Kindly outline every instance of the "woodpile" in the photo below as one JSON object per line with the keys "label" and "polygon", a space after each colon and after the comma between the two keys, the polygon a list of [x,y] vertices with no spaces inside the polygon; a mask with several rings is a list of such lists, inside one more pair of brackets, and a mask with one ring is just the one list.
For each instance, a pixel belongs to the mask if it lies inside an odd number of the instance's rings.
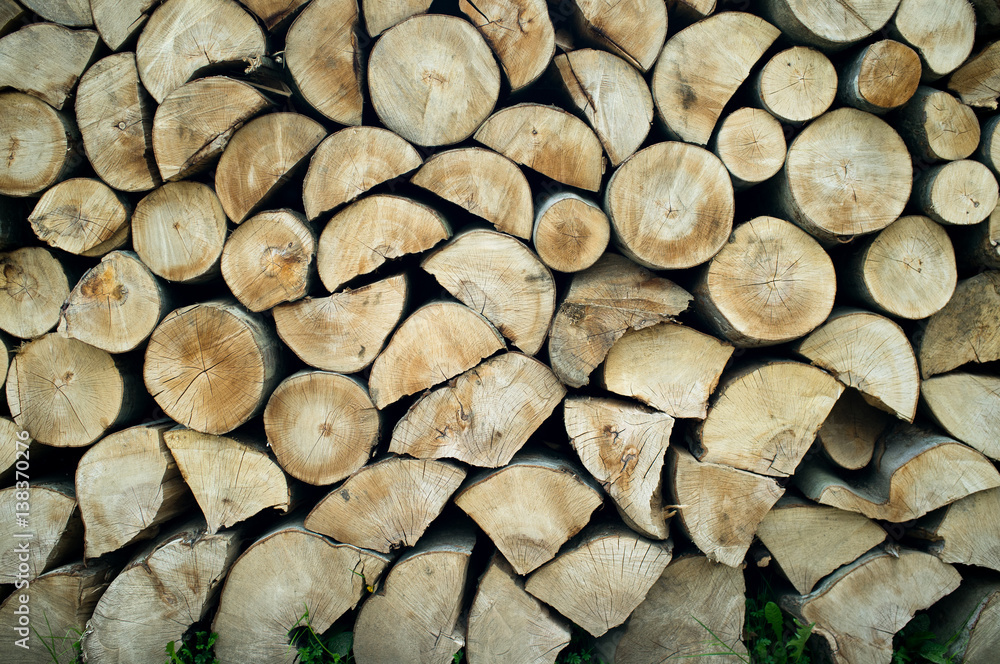
{"label": "woodpile", "polygon": [[[87,663],[162,664],[165,645],[197,630],[216,632],[220,662],[294,662],[293,632],[306,616],[315,630],[351,631],[356,662],[471,662],[553,663],[571,641],[587,643],[608,664],[645,663],[692,656],[722,663],[749,651],[745,600],[767,584],[788,613],[813,627],[812,652],[838,664],[890,664],[894,637],[918,612],[929,616],[958,662],[994,662],[1000,643],[1000,44],[1000,3],[981,0],[700,1],[386,0],[0,0],[0,366],[6,398],[0,412],[0,621],[7,640],[23,626],[21,594],[30,595],[31,626],[58,640],[78,629]],[[64,661],[31,631],[29,650],[3,643],[0,662]]]}

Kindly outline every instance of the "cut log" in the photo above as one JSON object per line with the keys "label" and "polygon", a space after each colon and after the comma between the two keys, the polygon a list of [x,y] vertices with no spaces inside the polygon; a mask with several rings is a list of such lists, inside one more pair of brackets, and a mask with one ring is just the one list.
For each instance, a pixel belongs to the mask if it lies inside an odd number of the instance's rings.
{"label": "cut log", "polygon": [[712,560],[735,568],[742,564],[759,525],[767,513],[785,491],[774,479],[719,464],[698,461],[685,450],[672,446],[668,452],[668,477],[669,492],[678,511],[680,522],[694,544]]}
{"label": "cut log", "polygon": [[517,353],[505,353],[481,363],[444,386],[421,397],[397,423],[393,431],[389,452],[425,459],[452,458],[476,466],[494,468],[506,465],[534,432],[551,414],[567,392],[544,363]]}
{"label": "cut log", "polygon": [[897,41],[885,39],[863,47],[844,65],[840,72],[838,88],[838,101],[869,113],[883,114],[906,103],[916,91],[919,84],[922,70],[918,54],[910,47]]}
{"label": "cut log", "polygon": [[877,234],[863,242],[844,271],[842,281],[850,293],[872,308],[890,315],[910,319],[923,319],[935,313],[945,306],[954,293],[957,280],[957,269],[954,248],[945,229],[927,217],[914,215],[902,217]]}
{"label": "cut log", "polygon": [[[724,664],[733,660],[730,655],[716,654],[720,648],[708,638],[713,636],[739,656],[747,652],[741,638],[745,614],[745,582],[741,571],[716,563],[701,555],[687,555],[676,559],[666,568],[650,590],[645,599],[634,611],[616,648],[613,664],[645,664],[678,658],[693,657],[703,664]],[[710,627],[712,635],[706,635],[706,626]]]}
{"label": "cut log", "polygon": [[[659,116],[669,133],[686,142],[706,145],[727,102],[747,77],[754,66],[780,34],[776,28],[760,18],[743,12],[723,12],[696,23],[674,35],[668,40],[657,62],[652,81],[652,93]],[[705,44],[726,43],[728,48],[705,51]]]}
{"label": "cut log", "polygon": [[213,606],[218,587],[238,554],[242,538],[236,531],[213,534],[206,533],[203,525],[191,522],[158,540],[138,553],[108,587],[98,603],[82,639],[83,655],[87,661],[114,664],[159,664],[164,658],[165,643],[180,642],[188,627],[205,619]]}
{"label": "cut log", "polygon": [[515,573],[508,562],[500,554],[494,554],[485,572],[480,579],[469,613],[465,654],[469,661],[479,664],[505,664],[512,661],[527,664],[554,664],[559,651],[569,644],[571,634],[569,626],[563,619],[525,591],[523,582]]}
{"label": "cut log", "polygon": [[912,184],[912,164],[906,146],[894,129],[874,115],[851,108],[841,108],[825,114],[805,128],[790,145],[784,169],[778,181],[778,203],[786,217],[823,242],[832,243],[885,228],[900,216],[910,195]]}
{"label": "cut log", "polygon": [[316,505],[305,520],[305,528],[363,548],[386,553],[399,548],[414,546],[465,478],[467,472],[452,464],[436,461],[391,457],[361,468]]}
{"label": "cut log", "polygon": [[836,95],[838,84],[837,72],[827,56],[809,47],[797,46],[782,51],[770,58],[755,79],[754,95],[764,109],[783,122],[790,123],[803,123],[818,117],[829,109]]}
{"label": "cut log", "polygon": [[611,497],[626,524],[644,536],[656,539],[668,539],[667,511],[663,507],[661,478],[665,455],[674,421],[669,415],[634,405],[628,402],[604,398],[572,397],[565,401],[564,420],[570,443],[585,467]]}
{"label": "cut log", "polygon": [[995,658],[1000,642],[998,627],[1000,623],[1000,582],[995,575],[971,572],[963,575],[963,581],[960,588],[930,608],[931,623],[936,632],[956,636],[945,655],[965,664],[989,664]]}
{"label": "cut log", "polygon": [[51,246],[73,254],[94,257],[120,247],[127,241],[129,230],[130,209],[119,194],[99,180],[88,178],[73,178],[59,183],[48,189],[39,200],[28,219],[36,236]]}
{"label": "cut log", "polygon": [[273,113],[251,120],[234,134],[218,163],[215,179],[215,189],[229,218],[236,224],[241,223],[283,185],[326,135],[326,131],[317,121],[295,113]]}
{"label": "cut log", "polygon": [[[0,511],[4,520],[0,523],[0,537],[6,543],[4,551],[0,555],[0,581],[6,584],[33,583],[37,576],[79,556],[83,529],[72,482],[63,480],[38,481],[32,477],[29,492],[13,486],[0,490]],[[28,526],[19,525],[15,515],[27,519]]]}
{"label": "cut log", "polygon": [[291,16],[309,0],[241,0],[241,3],[263,22],[268,31],[272,30]]}
{"label": "cut log", "polygon": [[626,0],[612,4],[595,0],[574,0],[578,30],[588,39],[624,58],[643,72],[647,72],[653,65],[660,53],[667,31],[667,13],[665,4],[660,0]]}
{"label": "cut log", "polygon": [[696,21],[706,18],[715,12],[717,7],[717,0],[666,0],[666,4],[669,10],[678,16],[689,21]]}
{"label": "cut log", "polygon": [[812,634],[827,640],[832,661],[836,664],[855,664],[860,662],[887,663],[892,659],[893,637],[913,616],[916,611],[925,609],[960,586],[961,576],[954,568],[925,553],[908,550],[892,553],[876,550],[834,573],[807,595],[782,597],[782,606],[804,623],[815,623]]}
{"label": "cut log", "polygon": [[421,156],[409,143],[390,131],[375,127],[348,127],[329,136],[318,146],[311,160],[303,185],[303,201],[307,218],[312,221],[342,205],[352,201],[372,187],[405,174],[419,167],[422,162]]}
{"label": "cut log", "polygon": [[895,126],[907,145],[913,157],[929,162],[967,158],[975,151],[980,141],[980,126],[973,110],[948,93],[921,85],[907,104],[901,108]]}
{"label": "cut log", "polygon": [[582,49],[559,55],[555,59],[556,71],[560,82],[573,107],[586,118],[604,147],[612,166],[616,166],[637,151],[649,133],[653,117],[653,100],[648,86],[640,73],[623,60],[605,51],[593,49]]}
{"label": "cut log", "polygon": [[787,147],[781,123],[769,113],[760,109],[745,107],[731,113],[721,120],[710,147],[728,169],[736,190],[745,189],[769,179],[778,173],[784,164]]}
{"label": "cut log", "polygon": [[92,30],[73,30],[51,23],[33,23],[0,39],[0,87],[10,87],[38,98],[60,111],[95,54],[99,39],[98,33]]}
{"label": "cut log", "polygon": [[471,213],[492,223],[499,231],[527,239],[531,236],[532,212],[532,197],[531,190],[524,175],[512,161],[492,151],[476,147],[470,147],[438,153],[429,158],[411,179],[412,183],[464,208]]}
{"label": "cut log", "polygon": [[786,37],[796,42],[805,43],[829,51],[837,50],[864,39],[881,30],[895,12],[901,0],[875,0],[868,2],[857,0],[821,0],[813,2],[803,2],[799,0],[765,0],[761,5],[764,15],[779,26]]}
{"label": "cut log", "polygon": [[629,329],[638,329],[672,319],[688,308],[692,295],[670,281],[656,276],[647,270],[616,254],[606,254],[593,266],[575,276],[553,319],[548,349],[551,366],[557,377],[567,386],[580,387],[588,384],[590,374],[604,359],[615,343]]}
{"label": "cut log", "polygon": [[271,101],[258,90],[245,82],[221,76],[216,76],[196,80],[179,87],[169,94],[156,109],[152,127],[152,145],[160,175],[167,182],[189,177],[208,167],[224,150],[235,132],[248,120],[271,106]]}
{"label": "cut log", "polygon": [[997,98],[1000,93],[1000,67],[997,66],[1000,61],[1000,41],[994,41],[977,54],[969,59],[949,77],[947,87],[959,97],[963,103],[975,107],[980,107],[997,110]]}
{"label": "cut log", "polygon": [[284,380],[274,391],[263,414],[263,420],[268,442],[282,468],[295,478],[314,485],[328,485],[342,480],[361,468],[368,460],[379,440],[380,418],[364,386],[356,379],[341,374],[316,371],[301,371]]}
{"label": "cut log", "polygon": [[225,212],[212,187],[196,182],[170,182],[155,190],[140,201],[134,211],[131,226],[133,245],[136,253],[154,274],[169,281],[184,283],[201,283],[218,275],[220,258],[223,251],[227,232]]}
{"label": "cut log", "polygon": [[586,526],[592,514],[603,503],[603,495],[591,479],[562,458],[537,454],[521,454],[501,469],[483,471],[472,477],[454,497],[454,503],[469,515],[490,538],[518,574],[526,575],[552,559],[563,544]]}
{"label": "cut log", "polygon": [[932,416],[946,432],[995,460],[1000,460],[1000,377],[955,372],[937,376],[923,382],[921,389],[922,400]]}
{"label": "cut log", "polygon": [[624,162],[612,176],[605,191],[604,206],[614,228],[616,244],[627,256],[644,266],[656,269],[684,269],[703,263],[719,252],[730,235],[734,216],[734,191],[728,172],[718,157],[702,148],[681,142],[663,142],[643,149]]}
{"label": "cut log", "polygon": [[98,442],[81,459],[76,470],[75,480],[81,516],[85,527],[85,558],[92,559],[140,540],[156,537],[162,524],[192,507],[192,497],[170,452],[164,442],[163,432],[173,424],[162,422],[134,427],[110,435]]}
{"label": "cut log", "polygon": [[817,437],[826,456],[838,466],[851,470],[859,470],[865,467],[871,460],[878,440],[892,420],[889,414],[868,404],[863,395],[853,388],[846,388],[817,433]]}
{"label": "cut log", "polygon": [[500,72],[489,46],[470,23],[457,17],[442,15],[423,15],[413,17],[388,30],[371,51],[368,67],[369,90],[375,111],[384,125],[412,143],[424,146],[448,145],[468,139],[489,115],[499,98]]}
{"label": "cut log", "polygon": [[475,540],[473,533],[466,531],[443,531],[426,539],[416,548],[403,555],[387,575],[383,584],[361,607],[354,629],[354,653],[358,662],[365,664],[396,664],[400,662],[449,662],[465,643],[462,611],[469,564]]}
{"label": "cut log", "polygon": [[984,567],[1000,571],[1000,487],[978,492],[961,499],[936,512],[927,515],[917,522],[910,534],[930,541],[929,550],[945,562]]}
{"label": "cut log", "polygon": [[[793,474],[814,440],[817,432],[843,391],[843,386],[827,373],[809,365],[788,361],[761,361],[752,363],[725,376],[704,421],[696,425],[691,452],[701,461],[722,464],[768,476],[787,477]],[[689,504],[689,500],[680,500],[679,504]]]}
{"label": "cut log", "polygon": [[233,0],[168,0],[153,12],[138,41],[136,56],[142,83],[158,104],[162,102],[168,94],[185,83],[204,67],[218,63],[249,61],[262,57],[266,50],[265,36],[261,28],[251,15]]}
{"label": "cut log", "polygon": [[41,335],[55,327],[60,315],[60,307],[70,293],[70,278],[63,264],[46,249],[35,247],[23,247],[0,255],[0,330],[22,339],[30,339]]}
{"label": "cut log", "polygon": [[324,298],[305,298],[294,303],[278,305],[272,310],[279,337],[303,362],[320,369],[353,374],[370,365],[382,349],[389,335],[401,319],[408,295],[408,283],[405,275],[398,275],[354,290],[349,289]]}
{"label": "cut log", "polygon": [[923,68],[923,80],[932,81],[952,72],[964,63],[971,53],[975,41],[976,23],[975,10],[968,0],[901,0],[890,26],[891,32],[901,40],[913,47],[920,55]]}
{"label": "cut log", "polygon": [[77,129],[67,115],[57,111],[36,97],[17,92],[0,93],[0,113],[5,120],[0,128],[0,145],[7,156],[0,164],[0,194],[23,197],[39,193],[66,177],[79,163],[77,149],[79,138]]}
{"label": "cut log", "polygon": [[998,202],[998,185],[996,177],[985,165],[973,160],[959,160],[932,167],[922,172],[914,181],[914,196],[917,206],[927,215],[939,223],[953,225],[973,225],[984,221],[996,207]]}
{"label": "cut log", "polygon": [[146,351],[143,372],[146,388],[168,416],[191,429],[210,434],[224,434],[246,422],[261,409],[279,379],[278,343],[273,330],[262,317],[247,313],[230,301],[214,300],[171,311],[152,333]]}
{"label": "cut log", "polygon": [[218,633],[214,651],[221,661],[234,662],[264,661],[291,664],[298,659],[298,650],[290,645],[289,632],[302,624],[305,616],[317,634],[322,634],[342,615],[356,606],[364,595],[366,586],[374,586],[391,561],[388,557],[346,544],[339,544],[304,529],[300,520],[284,521],[248,548],[234,564],[222,592],[212,631]]}
{"label": "cut log", "polygon": [[114,51],[120,50],[139,30],[145,23],[152,7],[157,4],[157,0],[90,0],[94,23],[104,42]]}
{"label": "cut log", "polygon": [[538,79],[552,60],[555,50],[555,33],[545,0],[480,0],[474,4],[468,0],[460,0],[459,8],[480,32],[499,60],[512,91],[520,90]]}
{"label": "cut log", "polygon": [[374,38],[379,36],[385,31],[409,18],[427,12],[433,0],[362,0],[362,6],[368,34]]}
{"label": "cut log", "polygon": [[513,160],[563,184],[592,191],[598,191],[604,171],[604,158],[600,142],[592,130],[580,119],[557,107],[531,103],[523,103],[500,110],[489,117],[475,133],[474,139]]}
{"label": "cut log", "polygon": [[68,27],[89,27],[93,26],[90,4],[88,0],[22,0],[25,7],[39,15],[42,19]]}
{"label": "cut log", "polygon": [[311,106],[327,118],[342,125],[361,125],[364,100],[361,59],[363,55],[359,41],[360,19],[357,0],[320,0],[310,3],[293,22],[287,33],[284,54],[285,62],[297,89]]}
{"label": "cut log", "polygon": [[98,176],[116,190],[131,192],[148,191],[161,183],[154,157],[152,137],[154,113],[154,106],[140,83],[135,53],[118,53],[101,60],[88,69],[80,80],[75,106],[77,121],[87,155]]}
{"label": "cut log", "polygon": [[952,297],[946,306],[929,318],[922,335],[917,335],[914,339],[922,375],[925,379],[940,373],[944,373],[970,362],[983,363],[1000,359],[1000,332],[995,314],[1000,303],[1000,272],[987,271],[959,282]]}
{"label": "cut log", "polygon": [[369,381],[369,389],[376,406],[381,409],[405,396],[427,389],[452,378],[476,365],[483,359],[505,348],[503,338],[484,316],[465,306],[451,302],[433,302],[418,309],[403,322],[393,335],[385,349],[373,363]]}
{"label": "cut log", "polygon": [[[15,424],[13,420],[7,417],[0,417],[0,435],[5,436],[4,440],[12,441],[6,445],[0,447],[0,479],[6,487],[14,483],[18,453],[27,449],[30,456],[30,438],[26,438],[27,432],[23,433],[19,426]],[[6,378],[6,371],[2,375]]]}
{"label": "cut log", "polygon": [[21,21],[27,12],[22,7],[13,0],[0,0],[0,37],[5,35],[21,26]]}
{"label": "cut log", "polygon": [[818,502],[862,514],[870,518],[900,523],[917,518],[931,511],[977,492],[1000,486],[1000,475],[987,458],[970,447],[941,435],[930,433],[909,425],[902,425],[882,438],[883,449],[877,451],[872,465],[861,474],[846,480],[834,474],[833,470],[817,463],[804,466],[793,480],[806,496]]}
{"label": "cut log", "polygon": [[800,594],[808,594],[818,581],[840,567],[856,560],[863,554],[884,541],[888,535],[882,527],[862,515],[832,507],[815,504],[797,497],[785,495],[768,513],[759,526],[757,534],[785,575]]}
{"label": "cut log", "polygon": [[714,331],[740,347],[770,346],[804,336],[822,324],[832,309],[836,292],[836,274],[830,257],[813,238],[789,222],[765,215],[738,226],[721,249],[698,274],[694,289],[695,303],[700,315]]}
{"label": "cut log", "polygon": [[57,447],[83,447],[94,442],[110,429],[127,423],[143,407],[144,397],[138,385],[137,369],[129,361],[113,357],[104,351],[77,340],[52,333],[39,338],[21,347],[11,363],[6,384],[8,402],[13,419],[38,442]]}
{"label": "cut log", "polygon": [[355,277],[374,272],[387,261],[409,254],[422,252],[451,237],[452,232],[449,224],[437,210],[411,199],[393,195],[376,194],[355,202],[332,217],[321,233],[318,246],[317,259],[319,277],[325,287],[333,293]]}
{"label": "cut log", "polygon": [[[527,579],[525,588],[528,592],[552,607],[594,636],[600,636],[624,622],[645,597],[672,558],[672,541],[659,542],[643,538],[621,525],[594,525],[586,530],[556,558],[537,570]],[[601,593],[595,593],[594,588],[602,588]]]}
{"label": "cut log", "polygon": [[824,325],[794,346],[793,350],[832,374],[842,383],[859,391],[869,404],[886,411],[907,422],[912,422],[915,417],[920,388],[916,358],[903,330],[890,319],[856,309],[837,308]]}
{"label": "cut log", "polygon": [[542,262],[551,269],[563,272],[577,272],[591,267],[604,253],[610,238],[611,230],[608,218],[597,204],[571,192],[559,192],[541,201],[536,214],[531,240]]}
{"label": "cut log", "polygon": [[420,265],[455,297],[474,310],[479,312],[516,346],[529,355],[535,355],[544,344],[556,305],[556,287],[551,273],[534,252],[519,241],[505,234],[490,230],[473,229],[462,232],[425,259]]}
{"label": "cut log", "polygon": [[302,214],[289,209],[259,213],[240,225],[226,240],[220,262],[222,276],[233,295],[250,311],[260,312],[282,303],[301,299],[310,291],[317,241],[315,233]]}

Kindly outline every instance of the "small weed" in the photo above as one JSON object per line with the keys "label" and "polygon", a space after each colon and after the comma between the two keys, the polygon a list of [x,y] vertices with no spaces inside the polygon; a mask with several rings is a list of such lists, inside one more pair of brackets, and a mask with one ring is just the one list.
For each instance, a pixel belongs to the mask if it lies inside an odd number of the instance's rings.
{"label": "small weed", "polygon": [[174,640],[167,644],[165,650],[169,657],[165,664],[220,664],[214,653],[214,644],[218,635],[213,632],[198,631],[184,637],[179,648]]}
{"label": "small weed", "polygon": [[698,618],[692,616],[712,637],[707,643],[714,652],[685,656],[691,658],[711,656],[731,656],[746,664],[811,664],[807,642],[813,629],[814,623],[806,625],[784,612],[770,597],[770,592],[762,592],[756,599],[748,598],[744,634],[748,655],[738,653]]}
{"label": "small weed", "polygon": [[556,664],[605,664],[605,662],[593,654],[592,640],[590,636],[582,630],[574,625],[569,646],[561,652],[556,660]]}
{"label": "small weed", "polygon": [[353,643],[353,632],[340,632],[324,635],[318,634],[311,624],[308,607],[306,607],[303,615],[298,619],[289,632],[290,643],[298,650],[298,660],[304,664],[353,664],[354,660],[351,651]]}
{"label": "small weed", "polygon": [[[45,622],[47,634],[44,635],[32,626],[32,630],[41,643],[47,653],[51,657],[54,664],[81,664],[83,660],[81,642],[83,632],[76,628],[70,628],[71,632],[59,637],[53,634],[52,627],[46,614],[43,609],[42,615]],[[68,659],[62,659],[65,655]]]}
{"label": "small weed", "polygon": [[948,648],[957,636],[953,636],[947,643],[941,643],[937,634],[930,630],[930,618],[925,614],[920,614],[915,617],[895,636],[894,641],[892,664],[916,664],[920,663],[943,664],[953,664],[953,658],[947,655]]}

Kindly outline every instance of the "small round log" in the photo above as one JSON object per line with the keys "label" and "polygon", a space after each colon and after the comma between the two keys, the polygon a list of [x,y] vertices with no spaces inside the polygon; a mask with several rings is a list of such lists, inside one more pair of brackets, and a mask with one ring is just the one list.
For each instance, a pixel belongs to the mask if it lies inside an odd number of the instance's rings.
{"label": "small round log", "polygon": [[761,4],[764,16],[776,24],[787,37],[796,42],[812,45],[827,51],[835,51],[866,38],[882,29],[895,13],[900,0],[815,0],[811,2],[799,2],[795,0],[764,0]]}
{"label": "small round log", "polygon": [[928,81],[936,80],[950,73],[966,62],[974,46],[976,27],[976,15],[972,4],[965,0],[901,0],[890,26],[891,32],[901,40],[913,47],[920,55],[923,67],[923,80]]}
{"label": "small round log", "polygon": [[119,194],[99,180],[88,178],[73,178],[59,183],[48,189],[39,200],[28,219],[36,236],[51,246],[70,253],[91,257],[99,256],[118,248],[126,242],[129,232],[130,209]]}
{"label": "small round log", "polygon": [[547,197],[538,205],[531,240],[542,262],[553,270],[564,272],[577,272],[591,267],[604,253],[610,239],[611,230],[608,218],[597,204],[571,192],[560,192]]}
{"label": "small round log", "polygon": [[555,33],[545,0],[479,0],[475,3],[465,0],[460,0],[458,7],[481,33],[498,58],[512,91],[520,90],[538,79],[552,60],[555,50]]}
{"label": "small round log", "polygon": [[70,293],[70,279],[62,263],[46,249],[35,247],[24,247],[0,255],[0,330],[22,339],[29,339],[37,337],[52,329],[57,324],[62,304]]}
{"label": "small round log", "polygon": [[910,100],[899,112],[895,126],[914,157],[929,162],[967,158],[975,151],[980,142],[980,126],[973,110],[948,93],[921,85]]}
{"label": "small round log", "polygon": [[939,223],[953,225],[975,225],[987,219],[998,204],[998,183],[996,178],[986,166],[978,162],[965,159],[932,167],[919,174],[914,183],[914,197],[920,210]]}
{"label": "small round log", "polygon": [[836,95],[838,83],[837,72],[827,56],[810,47],[796,46],[780,52],[772,57],[765,65],[755,80],[754,93],[763,108],[781,121],[789,123],[802,123],[814,119],[829,109]]}
{"label": "small round log", "polygon": [[717,155],[729,171],[735,189],[742,190],[768,180],[779,172],[784,164],[787,147],[781,123],[768,112],[760,109],[745,107],[733,112],[722,119],[710,145],[711,150]]}
{"label": "small round log", "polygon": [[840,72],[838,90],[838,101],[863,111],[876,114],[883,114],[906,103],[916,91],[919,84],[922,70],[918,54],[910,47],[897,41],[885,39],[863,47],[844,65]]}
{"label": "small round log", "polygon": [[20,197],[33,195],[43,191],[64,178],[79,164],[78,144],[79,136],[77,129],[66,114],[57,111],[38,98],[18,92],[0,92],[0,115],[5,119],[0,128],[0,146],[7,157],[0,162],[0,194]]}
{"label": "small round log", "polygon": [[51,23],[32,23],[0,39],[0,59],[5,65],[0,71],[0,87],[11,87],[39,98],[57,110],[61,110],[87,66],[95,55],[99,40],[99,34],[92,30],[73,30]]}

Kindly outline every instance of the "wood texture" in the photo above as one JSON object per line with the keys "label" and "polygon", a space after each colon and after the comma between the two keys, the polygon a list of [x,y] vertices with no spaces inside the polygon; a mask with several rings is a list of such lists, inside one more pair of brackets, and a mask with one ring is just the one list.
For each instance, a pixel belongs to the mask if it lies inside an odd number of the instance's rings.
{"label": "wood texture", "polygon": [[460,0],[459,9],[476,26],[499,60],[512,91],[520,90],[533,82],[541,76],[551,61],[555,51],[555,31],[544,0],[479,0],[475,3],[465,0]]}
{"label": "wood texture", "polygon": [[70,276],[62,263],[49,250],[38,247],[22,247],[0,255],[0,328],[8,334],[24,339],[35,338],[52,329],[58,321],[62,303],[70,293]]}
{"label": "wood texture", "polygon": [[544,199],[537,208],[531,240],[540,259],[551,269],[563,272],[577,272],[590,267],[604,254],[611,236],[610,221],[596,203],[570,192],[560,192]]}
{"label": "wood texture", "polygon": [[722,118],[710,146],[726,167],[737,190],[744,189],[762,182],[776,175],[784,164],[787,147],[782,127],[779,121],[766,111],[757,108],[743,107]]}
{"label": "wood texture", "polygon": [[51,23],[32,23],[0,39],[0,86],[13,88],[37,97],[57,110],[61,110],[85,70],[95,55],[99,37],[94,30],[73,30]]}
{"label": "wood texture", "polygon": [[0,194],[8,196],[30,196],[41,192],[66,177],[79,163],[74,154],[79,141],[79,134],[75,125],[66,114],[57,111],[36,97],[18,92],[0,92],[0,112],[6,120],[0,127],[0,143],[8,157],[0,163]]}
{"label": "wood texture", "polygon": [[51,246],[69,253],[87,256],[100,256],[123,245],[128,237],[131,212],[123,197],[99,180],[88,178],[72,178],[50,187],[41,197],[28,218],[32,229],[37,237]]}

